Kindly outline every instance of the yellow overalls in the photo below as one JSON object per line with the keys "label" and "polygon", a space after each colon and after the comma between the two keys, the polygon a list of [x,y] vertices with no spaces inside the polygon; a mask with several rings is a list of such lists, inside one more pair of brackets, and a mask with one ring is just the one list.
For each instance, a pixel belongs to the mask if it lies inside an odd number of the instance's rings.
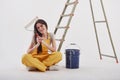
{"label": "yellow overalls", "polygon": [[[41,71],[46,71],[47,67],[51,66],[59,62],[60,60],[61,62],[62,56],[60,52],[53,52],[49,54],[48,51],[47,47],[46,46],[42,44],[42,52],[38,54],[37,52],[37,48],[35,48],[32,52],[28,54],[24,54],[22,58],[22,62],[25,66],[29,67],[33,67],[39,69]],[[44,40],[46,43],[50,45],[50,41],[51,37],[50,39],[50,34],[48,34],[48,39]]]}

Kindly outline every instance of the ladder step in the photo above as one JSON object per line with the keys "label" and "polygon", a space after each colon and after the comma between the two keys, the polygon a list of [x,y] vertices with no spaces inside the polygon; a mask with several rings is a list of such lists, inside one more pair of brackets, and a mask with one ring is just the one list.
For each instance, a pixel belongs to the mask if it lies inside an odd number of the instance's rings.
{"label": "ladder step", "polygon": [[62,17],[73,16],[75,15],[71,13],[72,14],[66,14],[60,16]]}
{"label": "ladder step", "polygon": [[57,27],[58,29],[62,29],[69,28],[69,26],[64,27],[60,26],[62,27]]}
{"label": "ladder step", "polygon": [[67,5],[71,5],[79,3],[78,2],[78,0],[76,0],[76,1],[64,4]]}
{"label": "ladder step", "polygon": [[66,40],[60,39],[54,39],[57,41],[64,41]]}
{"label": "ladder step", "polygon": [[95,23],[102,23],[107,21],[102,20],[104,21],[95,21]]}
{"label": "ladder step", "polygon": [[104,54],[100,54],[103,56],[114,58],[117,58],[114,56],[106,55]]}

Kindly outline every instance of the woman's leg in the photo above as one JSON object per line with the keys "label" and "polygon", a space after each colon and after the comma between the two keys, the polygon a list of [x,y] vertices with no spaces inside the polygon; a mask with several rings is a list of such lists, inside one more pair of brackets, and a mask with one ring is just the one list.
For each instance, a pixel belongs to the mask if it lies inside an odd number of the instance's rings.
{"label": "woman's leg", "polygon": [[22,63],[28,67],[34,67],[40,70],[41,71],[46,71],[46,69],[47,67],[41,62],[36,58],[33,58],[31,54],[26,54],[24,55],[23,55],[22,59]]}
{"label": "woman's leg", "polygon": [[59,52],[54,52],[52,53],[48,56],[49,57],[44,60],[43,61],[43,62],[46,66],[50,66],[55,64],[62,60],[62,54]]}

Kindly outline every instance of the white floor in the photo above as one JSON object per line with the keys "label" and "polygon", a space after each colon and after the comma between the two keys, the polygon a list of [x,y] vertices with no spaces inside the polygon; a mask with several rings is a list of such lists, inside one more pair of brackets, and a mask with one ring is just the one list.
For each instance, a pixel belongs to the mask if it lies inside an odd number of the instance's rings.
{"label": "white floor", "polygon": [[85,55],[87,54],[81,54],[80,57],[80,62],[79,69],[69,69],[65,68],[65,61],[63,57],[63,61],[61,61],[58,65],[59,71],[54,71],[38,72],[30,72],[26,70],[25,66],[20,63],[16,60],[12,61],[14,60],[11,59],[12,62],[7,61],[7,60],[3,62],[1,61],[0,72],[0,80],[120,80],[120,63],[117,64],[114,59],[104,58],[102,59],[104,60],[99,60],[99,57],[87,56],[89,54]]}

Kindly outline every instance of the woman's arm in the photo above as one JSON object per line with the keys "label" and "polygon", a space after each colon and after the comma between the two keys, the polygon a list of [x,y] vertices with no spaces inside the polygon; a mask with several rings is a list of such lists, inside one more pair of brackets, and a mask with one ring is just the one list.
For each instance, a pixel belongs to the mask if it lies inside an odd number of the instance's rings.
{"label": "woman's arm", "polygon": [[42,42],[50,51],[55,52],[56,50],[56,45],[55,40],[52,40],[52,46],[48,45],[46,42],[42,41]]}
{"label": "woman's arm", "polygon": [[51,42],[52,46],[47,44],[46,42],[42,41],[42,42],[50,51],[55,52],[56,50],[56,41],[54,35],[51,33],[50,32]]}
{"label": "woman's arm", "polygon": [[29,53],[39,46],[41,44],[39,43],[38,43],[35,45],[34,46],[32,42],[28,50],[27,49],[27,53]]}
{"label": "woman's arm", "polygon": [[31,52],[41,44],[39,43],[38,42],[35,46],[34,39],[34,35],[33,38],[29,47],[27,51],[27,53],[30,53]]}

